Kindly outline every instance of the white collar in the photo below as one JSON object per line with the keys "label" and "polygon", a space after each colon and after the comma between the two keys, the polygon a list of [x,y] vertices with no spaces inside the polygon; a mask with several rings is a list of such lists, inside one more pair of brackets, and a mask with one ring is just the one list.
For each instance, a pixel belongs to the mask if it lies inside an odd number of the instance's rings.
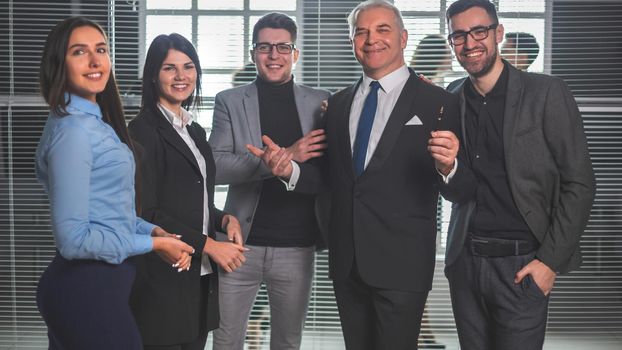
{"label": "white collar", "polygon": [[[407,66],[404,63],[404,65],[390,73],[378,80],[380,84],[383,91],[388,94],[395,88],[407,80],[410,76],[410,72]],[[359,88],[359,93],[366,95],[369,89],[369,84],[376,80],[371,78],[364,74],[361,85]]]}
{"label": "white collar", "polygon": [[169,122],[177,129],[182,129],[186,126],[192,124],[193,120],[192,114],[186,110],[182,107],[180,107],[180,116],[178,116],[173,112],[158,102],[158,106],[160,110]]}

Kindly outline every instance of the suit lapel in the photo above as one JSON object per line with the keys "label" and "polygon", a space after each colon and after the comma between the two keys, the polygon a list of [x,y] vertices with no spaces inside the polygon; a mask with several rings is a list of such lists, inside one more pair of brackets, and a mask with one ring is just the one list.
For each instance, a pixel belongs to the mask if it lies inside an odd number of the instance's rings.
{"label": "suit lapel", "polygon": [[193,123],[189,125],[188,124],[187,129],[189,134],[196,146],[199,150],[202,156],[207,160],[209,155],[209,150],[207,146],[207,141],[204,139],[202,140],[199,135],[196,129],[195,128],[199,127],[197,123]]}
{"label": "suit lapel", "polygon": [[314,123],[313,113],[316,111],[318,106],[312,106],[309,102],[310,100],[306,98],[308,96],[303,89],[294,83],[293,86],[294,97],[302,132],[303,136],[313,129]]}
{"label": "suit lapel", "polygon": [[259,111],[258,93],[257,92],[256,82],[251,83],[253,84],[248,85],[248,88],[242,102],[244,107],[245,115],[251,138],[251,144],[257,147],[263,147],[261,139],[261,129]]}
{"label": "suit lapel", "polygon": [[509,165],[511,161],[512,152],[511,151],[513,136],[516,125],[517,114],[518,110],[519,102],[522,97],[522,82],[520,78],[520,72],[509,65],[508,66],[509,71],[508,84],[503,121],[503,141],[506,169],[510,169]]}
{"label": "suit lapel", "polygon": [[193,168],[200,174],[200,172],[197,161],[188,146],[181,137],[174,129],[172,125],[168,122],[159,110],[153,114],[156,118],[157,127],[161,136],[162,136],[164,140],[185,157],[188,162],[192,164]]}
{"label": "suit lapel", "polygon": [[189,125],[188,124],[187,129],[190,136],[199,150],[204,159],[206,167],[206,175],[208,182],[213,182],[215,174],[214,172],[215,168],[212,164],[213,155],[205,137],[205,134],[196,129],[201,128],[197,123],[193,123]]}
{"label": "suit lapel", "polygon": [[466,123],[466,104],[464,92],[464,87],[466,82],[468,78],[465,78],[455,85],[447,90],[450,92],[458,95],[460,100],[460,126],[461,136],[458,137],[462,140],[461,144],[464,148],[466,157],[466,161],[470,164],[471,161],[470,152],[467,140]]}
{"label": "suit lapel", "polygon": [[388,157],[396,143],[400,133],[406,122],[416,114],[422,115],[418,110],[417,106],[420,102],[421,96],[416,93],[417,85],[422,83],[418,79],[415,73],[412,70],[410,76],[405,84],[395,105],[391,113],[374,152],[367,167],[361,176],[365,176],[365,174],[382,168],[382,165]]}
{"label": "suit lapel", "polygon": [[343,91],[344,99],[340,106],[336,106],[336,113],[331,113],[331,116],[337,118],[337,135],[339,152],[341,155],[343,165],[346,173],[353,179],[355,179],[355,175],[352,156],[352,148],[350,140],[349,126],[349,122],[352,102],[359,85],[362,81],[362,77],[358,82]]}

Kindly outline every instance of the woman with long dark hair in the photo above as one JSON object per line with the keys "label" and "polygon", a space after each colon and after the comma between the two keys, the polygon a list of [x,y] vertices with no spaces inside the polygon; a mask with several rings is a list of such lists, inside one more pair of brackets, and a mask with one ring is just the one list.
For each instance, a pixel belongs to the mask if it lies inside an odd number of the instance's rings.
{"label": "woman with long dark hair", "polygon": [[153,251],[157,252],[170,270],[182,272],[190,268],[193,248],[162,229],[137,217],[134,186],[135,168],[133,149],[125,123],[123,110],[111,66],[108,43],[104,32],[100,26],[84,17],[71,17],[53,27],[47,38],[41,62],[40,83],[42,95],[51,108],[36,154],[36,167],[37,177],[47,191],[50,203],[52,231],[55,239],[57,254],[40,279],[37,292],[37,303],[42,316],[48,326],[49,349],[140,349],[142,345],[137,327],[128,304],[135,268],[129,257]]}
{"label": "woman with long dark hair", "polygon": [[[138,272],[131,299],[131,305],[142,336],[145,349],[172,350],[204,349],[208,331],[218,327],[219,318],[217,285],[217,265],[228,271],[235,269],[245,261],[240,226],[236,218],[214,207],[215,164],[205,131],[194,119],[188,110],[200,103],[201,67],[195,48],[187,39],[177,33],[155,37],[148,50],[143,75],[141,111],[129,124],[130,135],[142,146],[141,166],[143,218],[180,235],[181,239],[203,254],[193,255],[191,268],[188,274],[174,274],[153,253],[137,258]],[[229,242],[214,241],[215,230],[228,232]]]}

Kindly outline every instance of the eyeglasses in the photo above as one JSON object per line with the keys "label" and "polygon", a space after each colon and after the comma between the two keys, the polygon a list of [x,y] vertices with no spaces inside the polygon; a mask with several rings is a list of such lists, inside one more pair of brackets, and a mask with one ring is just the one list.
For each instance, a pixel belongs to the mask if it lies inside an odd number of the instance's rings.
{"label": "eyeglasses", "polygon": [[485,39],[489,36],[489,30],[498,28],[498,23],[495,23],[488,26],[479,26],[475,27],[468,31],[457,31],[452,33],[448,35],[448,40],[451,45],[455,46],[459,46],[464,44],[467,39],[467,35],[470,35],[473,39],[477,41],[481,41]]}
{"label": "eyeglasses", "polygon": [[290,54],[296,47],[296,45],[292,43],[278,43],[274,44],[263,42],[258,43],[253,43],[253,49],[258,53],[267,54],[271,52],[273,47],[276,47],[278,53],[283,54]]}

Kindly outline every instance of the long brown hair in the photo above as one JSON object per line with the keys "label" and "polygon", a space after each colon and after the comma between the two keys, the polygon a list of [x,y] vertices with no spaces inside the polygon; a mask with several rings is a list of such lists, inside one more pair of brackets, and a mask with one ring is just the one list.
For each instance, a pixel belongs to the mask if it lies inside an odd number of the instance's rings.
{"label": "long brown hair", "polygon": [[[93,21],[83,17],[70,17],[57,24],[49,33],[46,40],[41,60],[39,78],[41,94],[50,107],[51,111],[59,116],[67,116],[66,108],[70,100],[65,100],[65,93],[69,91],[65,60],[70,36],[76,28],[87,26],[94,28],[99,31],[108,43],[107,37],[102,27]],[[114,73],[111,68],[110,76],[103,91],[96,94],[96,101],[102,111],[102,119],[111,126],[121,141],[127,145],[134,154],[137,163],[136,153],[125,122],[124,112],[116,81],[114,77]],[[136,207],[138,214],[140,211],[139,196],[136,195]],[[136,193],[139,193],[140,185],[136,176]]]}

